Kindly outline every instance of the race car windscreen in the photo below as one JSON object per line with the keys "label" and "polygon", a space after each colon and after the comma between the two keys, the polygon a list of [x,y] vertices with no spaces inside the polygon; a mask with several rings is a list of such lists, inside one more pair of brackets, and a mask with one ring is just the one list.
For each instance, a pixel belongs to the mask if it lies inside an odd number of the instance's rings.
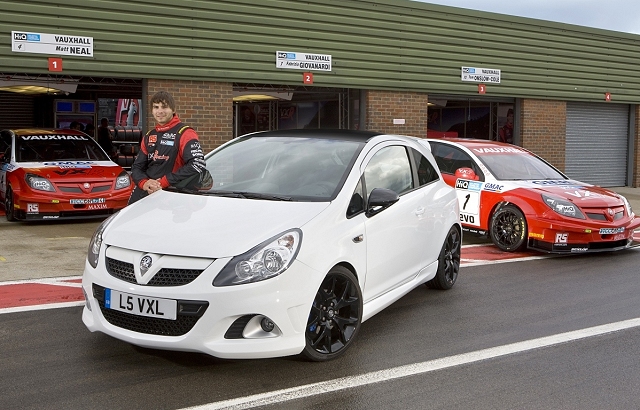
{"label": "race car windscreen", "polygon": [[495,177],[499,180],[564,180],[568,178],[543,161],[535,156],[528,154],[498,153],[494,154],[485,154],[478,157]]}
{"label": "race car windscreen", "polygon": [[21,162],[71,161],[76,160],[108,161],[109,158],[95,141],[91,138],[87,136],[58,134],[60,135],[22,135],[16,137],[16,161]]}

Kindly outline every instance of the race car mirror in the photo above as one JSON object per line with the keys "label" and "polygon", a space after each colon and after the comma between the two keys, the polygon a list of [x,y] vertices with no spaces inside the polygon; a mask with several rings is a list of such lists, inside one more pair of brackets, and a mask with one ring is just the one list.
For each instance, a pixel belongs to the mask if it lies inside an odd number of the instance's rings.
{"label": "race car mirror", "polygon": [[461,167],[456,170],[455,174],[456,178],[459,178],[469,180],[479,180],[479,178],[473,170],[473,169],[466,167]]}

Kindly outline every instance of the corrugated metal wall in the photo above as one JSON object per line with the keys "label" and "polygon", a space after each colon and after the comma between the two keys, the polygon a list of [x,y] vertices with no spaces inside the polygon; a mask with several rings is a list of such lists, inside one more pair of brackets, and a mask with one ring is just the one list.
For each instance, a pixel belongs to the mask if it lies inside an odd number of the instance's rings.
{"label": "corrugated metal wall", "polygon": [[0,16],[0,73],[15,72],[46,73],[46,56],[11,52],[11,30],[94,37],[94,58],[64,57],[64,73],[69,75],[190,79],[245,83],[302,84],[302,72],[275,68],[275,52],[279,50],[333,55],[333,72],[315,72],[315,86],[418,91],[453,94],[477,94],[477,84],[460,82],[461,66],[502,69],[502,84],[488,86],[486,95],[590,101],[603,101],[605,91],[612,93],[613,102],[640,103],[640,36],[596,29],[441,6],[406,0],[180,0],[135,0],[119,1],[97,0],[3,0]]}
{"label": "corrugated metal wall", "polygon": [[597,103],[580,103],[572,102],[567,104],[566,147],[566,158],[565,173],[570,177],[577,180],[607,187],[626,186],[626,178],[628,150],[629,106],[619,104]]}
{"label": "corrugated metal wall", "polygon": [[24,95],[0,91],[0,129],[10,128],[31,127],[34,123],[34,98],[29,95]]}

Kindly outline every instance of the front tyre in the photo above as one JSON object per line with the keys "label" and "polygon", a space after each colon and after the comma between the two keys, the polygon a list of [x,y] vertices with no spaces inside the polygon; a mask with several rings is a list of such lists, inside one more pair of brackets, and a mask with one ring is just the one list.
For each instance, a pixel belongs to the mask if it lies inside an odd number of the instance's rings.
{"label": "front tyre", "polygon": [[456,226],[452,226],[446,238],[438,258],[438,268],[435,277],[426,283],[427,287],[434,289],[447,290],[452,288],[456,281],[459,273],[461,256],[461,236],[460,232]]}
{"label": "front tyre", "polygon": [[526,249],[527,241],[527,224],[525,216],[520,209],[513,205],[506,205],[498,210],[493,216],[491,220],[490,231],[490,235],[493,242],[499,249],[508,252],[513,252]]}
{"label": "front tyre", "polygon": [[5,214],[7,221],[11,222],[16,221],[13,196],[11,186],[7,186],[5,197],[4,206],[5,210]]}
{"label": "front tyre", "polygon": [[302,354],[308,359],[314,361],[326,361],[331,360],[343,354],[355,338],[361,325],[363,305],[361,289],[354,274],[344,267],[336,266],[326,276],[317,292],[312,305],[305,333],[306,344]]}

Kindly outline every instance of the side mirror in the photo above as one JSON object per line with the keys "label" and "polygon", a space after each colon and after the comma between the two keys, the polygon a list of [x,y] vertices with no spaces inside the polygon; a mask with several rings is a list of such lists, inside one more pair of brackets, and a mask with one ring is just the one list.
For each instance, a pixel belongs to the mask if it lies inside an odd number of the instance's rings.
{"label": "side mirror", "polygon": [[394,191],[388,189],[382,188],[375,188],[371,193],[368,200],[366,214],[367,217],[371,217],[389,207],[395,203],[399,200],[398,194]]}
{"label": "side mirror", "polygon": [[473,170],[473,169],[466,167],[461,167],[463,168],[458,168],[455,173],[456,178],[458,178],[477,181],[479,178]]}

